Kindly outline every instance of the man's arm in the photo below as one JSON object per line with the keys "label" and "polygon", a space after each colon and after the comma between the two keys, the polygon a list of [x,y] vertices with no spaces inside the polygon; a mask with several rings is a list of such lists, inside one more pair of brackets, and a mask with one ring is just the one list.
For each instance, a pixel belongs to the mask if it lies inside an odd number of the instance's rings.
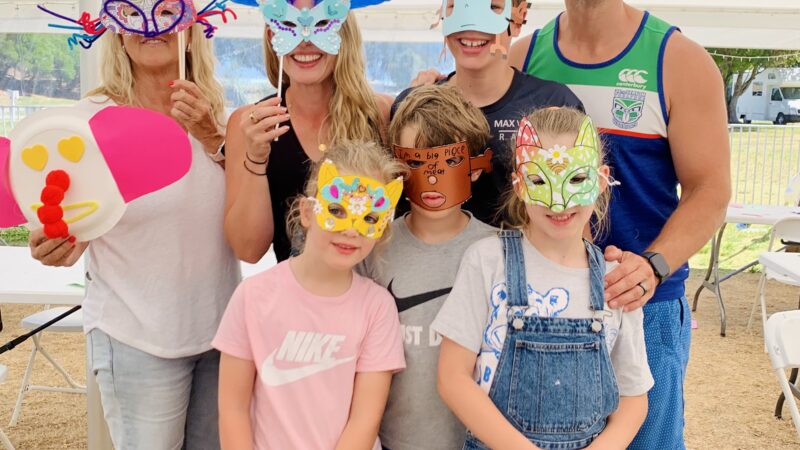
{"label": "man's arm", "polygon": [[524,70],[523,65],[525,61],[532,38],[532,34],[521,37],[514,42],[509,52],[508,62],[510,66],[522,71]]}
{"label": "man's arm", "polygon": [[[663,254],[672,272],[682,265],[708,241],[723,221],[730,196],[730,153],[727,126],[727,116],[722,78],[716,65],[705,49],[676,31],[667,43],[664,64],[664,85],[669,115],[668,135],[672,157],[682,192],[678,207],[648,250]],[[607,286],[606,293],[611,307],[625,305],[626,311],[643,306],[652,295],[657,280],[647,261],[639,256],[610,246],[606,251],[606,260],[621,260],[621,265],[606,277]],[[640,282],[650,291],[641,297],[641,290],[635,285]]]}

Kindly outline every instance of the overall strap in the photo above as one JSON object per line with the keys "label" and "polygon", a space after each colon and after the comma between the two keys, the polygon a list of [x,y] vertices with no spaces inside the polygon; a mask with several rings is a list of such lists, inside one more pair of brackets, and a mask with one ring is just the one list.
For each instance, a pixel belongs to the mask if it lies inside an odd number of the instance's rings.
{"label": "overall strap", "polygon": [[584,240],[585,245],[589,262],[591,295],[590,296],[592,309],[596,311],[602,311],[604,308],[604,278],[606,270],[606,263],[603,254],[600,249],[588,241]]}
{"label": "overall strap", "polygon": [[527,283],[525,273],[525,268],[522,243],[522,233],[518,230],[501,230],[498,235],[502,242],[504,255],[504,265],[506,276],[506,286],[509,297],[508,302],[508,306],[523,306],[527,305]]}

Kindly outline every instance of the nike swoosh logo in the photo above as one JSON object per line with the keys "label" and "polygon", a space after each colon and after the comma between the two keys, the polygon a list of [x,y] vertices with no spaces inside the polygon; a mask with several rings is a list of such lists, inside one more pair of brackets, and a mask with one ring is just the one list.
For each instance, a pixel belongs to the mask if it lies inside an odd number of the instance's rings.
{"label": "nike swoosh logo", "polygon": [[401,298],[394,294],[392,290],[393,278],[387,288],[389,292],[395,299],[398,311],[401,312],[412,308],[450,293],[452,289],[452,287],[426,292],[407,297]]}
{"label": "nike swoosh logo", "polygon": [[353,360],[356,356],[352,356],[340,359],[334,359],[296,368],[288,369],[280,369],[275,366],[274,359],[277,350],[274,350],[267,358],[262,365],[260,377],[262,382],[268,386],[279,386],[289,384],[305,378],[330,369]]}

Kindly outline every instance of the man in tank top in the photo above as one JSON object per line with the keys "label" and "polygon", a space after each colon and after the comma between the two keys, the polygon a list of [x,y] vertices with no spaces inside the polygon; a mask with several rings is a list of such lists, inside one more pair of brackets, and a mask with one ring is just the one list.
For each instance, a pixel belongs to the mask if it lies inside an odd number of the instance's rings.
{"label": "man in tank top", "polygon": [[624,305],[628,309],[644,306],[645,337],[649,362],[656,383],[649,393],[649,412],[645,423],[630,448],[683,449],[683,383],[688,362],[691,322],[684,284],[689,272],[686,261],[706,243],[723,220],[730,193],[729,151],[722,80],[715,63],[703,48],[660,19],[617,0],[566,0],[566,11],[531,36],[522,37],[511,49],[510,63],[528,74],[565,84],[578,96],[603,135],[609,164],[620,185],[614,188],[610,211],[610,231],[597,242],[606,247],[606,258],[620,261],[620,266],[606,277],[606,297],[612,307]]}

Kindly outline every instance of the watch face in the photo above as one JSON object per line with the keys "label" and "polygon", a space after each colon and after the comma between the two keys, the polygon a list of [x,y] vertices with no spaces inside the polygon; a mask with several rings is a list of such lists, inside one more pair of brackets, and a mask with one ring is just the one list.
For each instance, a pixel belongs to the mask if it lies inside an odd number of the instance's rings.
{"label": "watch face", "polygon": [[644,256],[648,259],[656,274],[659,278],[663,279],[669,275],[670,269],[664,258],[661,254],[657,253],[646,253]]}

